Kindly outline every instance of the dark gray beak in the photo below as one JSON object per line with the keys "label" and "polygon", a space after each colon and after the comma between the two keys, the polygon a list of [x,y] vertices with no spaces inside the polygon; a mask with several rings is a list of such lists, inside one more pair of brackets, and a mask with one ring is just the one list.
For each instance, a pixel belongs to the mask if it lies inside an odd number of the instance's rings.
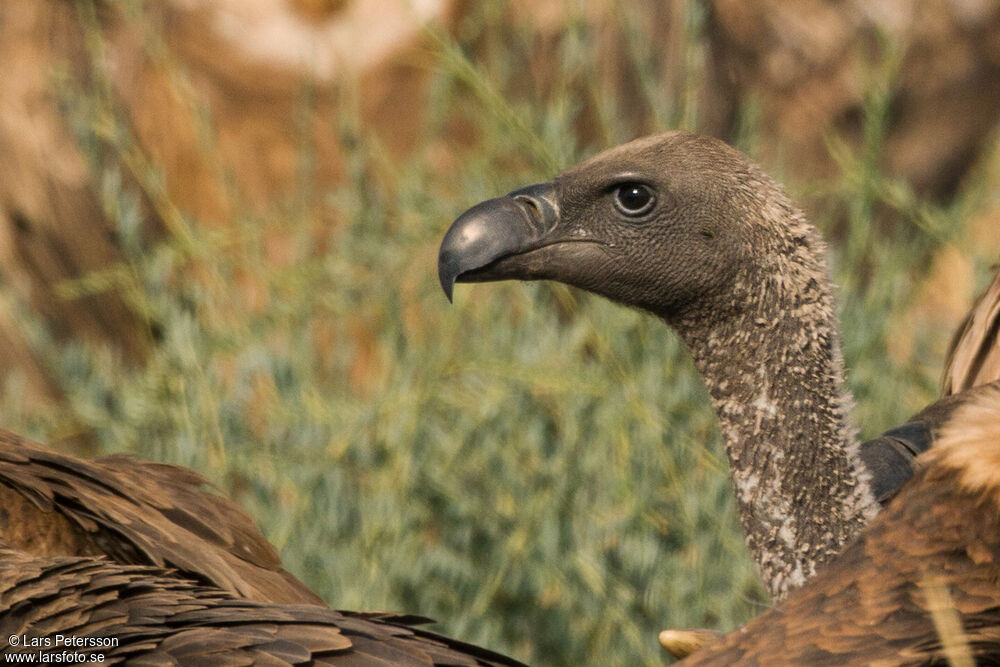
{"label": "dark gray beak", "polygon": [[554,183],[549,182],[530,186],[513,192],[505,196],[483,202],[471,208],[456,219],[444,236],[439,253],[438,266],[439,280],[447,297],[451,302],[454,282],[475,282],[516,277],[499,270],[503,260],[539,247],[543,239],[557,225],[559,214]]}

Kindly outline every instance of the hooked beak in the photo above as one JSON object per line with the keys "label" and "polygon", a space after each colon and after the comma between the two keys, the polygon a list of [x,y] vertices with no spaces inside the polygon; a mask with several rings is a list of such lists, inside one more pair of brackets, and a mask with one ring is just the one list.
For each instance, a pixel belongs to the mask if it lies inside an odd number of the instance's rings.
{"label": "hooked beak", "polygon": [[521,277],[518,264],[514,259],[526,252],[541,247],[558,222],[559,216],[555,184],[550,182],[526,187],[504,196],[483,202],[471,208],[456,219],[445,235],[439,251],[438,268],[439,280],[447,298],[451,301],[455,282],[477,282]]}

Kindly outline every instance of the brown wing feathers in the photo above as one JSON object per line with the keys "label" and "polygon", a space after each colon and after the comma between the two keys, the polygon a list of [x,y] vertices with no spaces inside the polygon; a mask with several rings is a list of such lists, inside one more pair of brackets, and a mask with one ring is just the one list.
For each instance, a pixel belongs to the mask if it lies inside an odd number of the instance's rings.
{"label": "brown wing feathers", "polygon": [[[202,586],[158,568],[124,565],[93,558],[39,558],[0,546],[0,629],[3,637],[52,638],[59,634],[90,638],[96,645],[75,650],[81,655],[102,654],[106,665],[128,660],[135,664],[290,665],[520,665],[503,656],[411,626],[412,617],[341,612],[312,605],[280,605],[240,599],[229,592]],[[54,645],[41,650],[58,654],[66,648]],[[26,647],[0,647],[0,652],[12,653]]]}
{"label": "brown wing feathers", "polygon": [[[390,614],[341,612],[324,608],[322,600],[282,568],[279,556],[243,510],[210,490],[205,479],[189,469],[117,456],[88,461],[53,451],[0,431],[0,636],[53,637],[58,633],[117,640],[118,646],[93,646],[90,652],[104,654],[106,663],[257,665],[313,664],[358,665],[517,665],[522,664],[487,650],[414,627],[428,619]],[[3,646],[0,653],[16,651],[17,647]],[[47,647],[56,654],[66,647]]]}
{"label": "brown wing feathers", "polygon": [[288,603],[323,604],[322,600],[282,568],[277,552],[258,531],[252,519],[235,504],[211,491],[206,480],[191,470],[176,466],[145,462],[118,455],[90,461],[52,451],[8,433],[0,432],[0,496],[7,501],[0,515],[0,528],[9,545],[36,555],[105,555],[118,562],[174,568],[184,575],[249,599]]}

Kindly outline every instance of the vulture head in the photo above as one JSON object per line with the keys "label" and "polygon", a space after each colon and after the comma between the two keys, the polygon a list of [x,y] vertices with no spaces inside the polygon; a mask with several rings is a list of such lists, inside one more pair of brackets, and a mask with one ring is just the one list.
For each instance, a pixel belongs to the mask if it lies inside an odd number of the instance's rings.
{"label": "vulture head", "polygon": [[455,282],[552,279],[599,294],[623,304],[649,310],[675,323],[696,308],[718,313],[741,307],[747,295],[741,293],[783,246],[796,247],[788,243],[789,229],[780,219],[796,214],[779,188],[741,153],[714,139],[683,132],[671,132],[634,141],[602,153],[545,183],[528,186],[471,208],[455,221],[443,239],[439,257],[439,281],[450,299]]}

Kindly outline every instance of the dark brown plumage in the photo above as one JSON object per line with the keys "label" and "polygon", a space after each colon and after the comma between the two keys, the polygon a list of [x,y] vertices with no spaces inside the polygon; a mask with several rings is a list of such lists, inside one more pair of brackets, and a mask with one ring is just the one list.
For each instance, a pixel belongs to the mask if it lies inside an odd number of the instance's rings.
{"label": "dark brown plumage", "polygon": [[997,664],[1000,660],[1000,392],[995,388],[957,409],[953,420],[943,428],[935,445],[919,459],[919,471],[864,533],[805,586],[772,609],[717,642],[695,653],[686,665],[773,664],[834,665],[851,664],[907,665],[928,664]]}
{"label": "dark brown plumage", "polygon": [[1000,385],[1000,381],[993,379],[988,384],[970,387],[957,394],[947,395],[914,415],[904,424],[889,430],[875,438],[861,443],[859,453],[869,475],[872,492],[878,502],[883,506],[891,500],[914,473],[914,459],[932,446],[941,427],[950,421],[958,409],[967,404],[974,402]]}
{"label": "dark brown plumage", "polygon": [[[204,587],[157,568],[123,565],[100,558],[38,558],[0,545],[0,653],[39,652],[57,657],[68,650],[83,656],[104,655],[103,664],[198,665],[521,665],[504,656],[414,627],[427,619],[387,614],[340,612],[312,605],[283,605],[245,600],[216,588]],[[56,643],[58,635],[78,638],[88,644],[71,649]],[[13,634],[22,640],[15,647],[6,640]],[[36,645],[48,639],[50,646]]]}
{"label": "dark brown plumage", "polygon": [[[90,652],[104,654],[109,665],[126,660],[147,664],[520,665],[515,661],[481,648],[414,627],[429,619],[395,614],[332,611],[300,581],[282,569],[279,556],[245,512],[210,489],[205,479],[188,468],[141,461],[119,455],[89,461],[59,453],[0,431],[0,629],[4,638],[14,635],[51,640],[58,634],[118,640],[116,647],[99,642]],[[33,647],[61,654],[66,646]],[[18,651],[22,647],[0,647],[0,652]]]}
{"label": "dark brown plumage", "polygon": [[281,566],[279,554],[258,530],[252,518],[232,502],[212,491],[206,480],[192,470],[178,466],[147,462],[120,455],[89,461],[48,449],[7,432],[0,431],[0,535],[9,546],[37,556],[104,556],[121,563],[174,568],[181,575],[252,600],[323,605],[323,601]]}

